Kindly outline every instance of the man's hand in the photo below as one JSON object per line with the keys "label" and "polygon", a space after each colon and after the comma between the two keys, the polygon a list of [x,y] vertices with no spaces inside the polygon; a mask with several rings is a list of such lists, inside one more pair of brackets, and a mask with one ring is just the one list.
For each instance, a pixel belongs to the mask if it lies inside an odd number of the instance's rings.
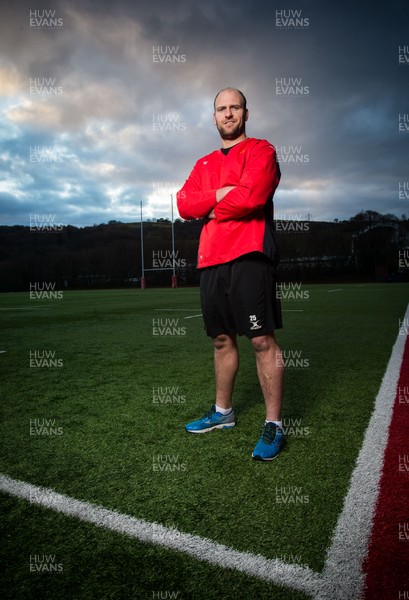
{"label": "man's hand", "polygon": [[[236,186],[226,186],[222,188],[219,188],[216,192],[216,201],[219,202],[225,197],[227,193],[234,189],[235,189]],[[209,214],[207,216],[208,219],[216,219],[215,215],[214,210],[211,210]]]}
{"label": "man's hand", "polygon": [[235,189],[236,186],[226,186],[222,188],[219,188],[216,192],[216,201],[219,202],[225,197],[227,193],[234,189]]}

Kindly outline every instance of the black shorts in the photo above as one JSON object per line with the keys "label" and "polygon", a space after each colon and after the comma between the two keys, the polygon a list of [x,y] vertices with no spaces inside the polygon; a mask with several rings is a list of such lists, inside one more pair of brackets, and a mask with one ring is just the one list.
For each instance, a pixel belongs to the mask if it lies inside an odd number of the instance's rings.
{"label": "black shorts", "polygon": [[254,252],[227,263],[203,269],[201,273],[200,286],[202,311],[207,335],[213,338],[221,334],[237,335],[244,335],[251,338],[269,333],[282,327],[282,321],[280,301],[277,297],[277,281],[276,270],[272,263],[262,253]]}

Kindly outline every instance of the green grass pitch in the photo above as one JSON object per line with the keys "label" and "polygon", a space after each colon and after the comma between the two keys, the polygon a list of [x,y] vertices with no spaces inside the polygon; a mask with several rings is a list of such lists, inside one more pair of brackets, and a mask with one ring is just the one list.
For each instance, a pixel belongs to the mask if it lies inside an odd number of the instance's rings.
{"label": "green grass pitch", "polygon": [[[287,361],[283,418],[288,431],[286,448],[277,460],[266,465],[252,460],[250,454],[259,436],[265,413],[252,350],[247,339],[240,339],[241,363],[233,400],[239,424],[233,430],[193,436],[183,431],[185,422],[200,417],[214,401],[212,345],[204,333],[197,288],[63,292],[62,299],[30,299],[29,293],[0,295],[1,340],[0,344],[2,473],[73,497],[216,541],[236,549],[307,566],[320,573],[385,368],[409,299],[408,284],[303,285],[303,297],[283,300],[284,328],[276,334]],[[211,599],[246,597],[302,600],[306,595],[219,567],[213,567],[182,554],[120,536],[2,494],[2,580],[0,592],[5,598],[100,598],[121,599],[167,597]],[[55,555],[62,569],[57,573],[30,572],[30,556]]]}

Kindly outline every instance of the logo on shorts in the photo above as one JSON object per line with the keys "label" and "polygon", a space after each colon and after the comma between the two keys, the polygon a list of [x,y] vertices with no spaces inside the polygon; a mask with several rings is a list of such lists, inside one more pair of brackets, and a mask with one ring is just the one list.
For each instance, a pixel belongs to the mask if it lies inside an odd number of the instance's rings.
{"label": "logo on shorts", "polygon": [[256,315],[249,315],[249,319],[250,325],[251,325],[250,330],[256,330],[261,328],[262,326],[263,325],[259,324],[259,319],[257,319]]}

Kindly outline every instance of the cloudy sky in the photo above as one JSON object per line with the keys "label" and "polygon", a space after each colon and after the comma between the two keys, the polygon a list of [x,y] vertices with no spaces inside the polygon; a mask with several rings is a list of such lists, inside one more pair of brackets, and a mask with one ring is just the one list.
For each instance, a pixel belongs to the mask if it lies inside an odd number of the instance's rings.
{"label": "cloudy sky", "polygon": [[161,0],[71,1],[3,0],[0,12],[0,223],[28,225],[34,218],[81,226],[117,220],[128,222],[139,219],[141,201],[145,218],[170,217],[172,194],[181,187],[197,158],[219,147],[218,133],[212,122],[212,101],[218,89],[228,86],[239,87],[247,96],[250,115],[246,131],[250,136],[269,139],[279,151],[283,177],[275,198],[276,214],[283,218],[346,219],[365,209],[398,215],[409,214],[409,6],[406,0],[388,0],[380,9],[370,0],[332,3],[327,0]]}

